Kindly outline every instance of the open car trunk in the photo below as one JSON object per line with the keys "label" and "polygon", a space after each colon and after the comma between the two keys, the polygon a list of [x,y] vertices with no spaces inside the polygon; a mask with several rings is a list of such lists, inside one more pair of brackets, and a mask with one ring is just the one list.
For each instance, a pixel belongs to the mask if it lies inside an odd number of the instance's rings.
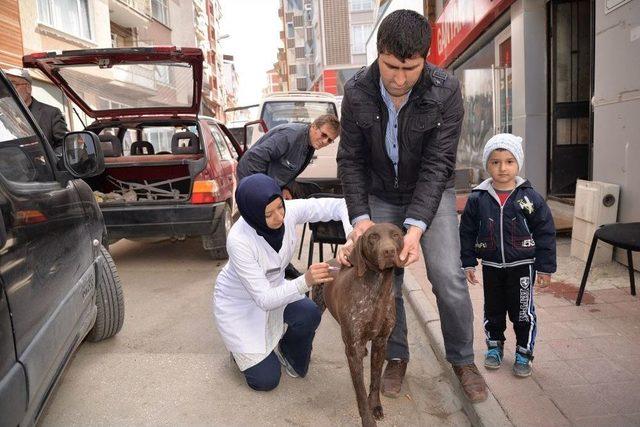
{"label": "open car trunk", "polygon": [[94,191],[94,195],[99,204],[106,206],[155,204],[189,202],[194,178],[205,168],[207,159],[203,154],[182,154],[180,155],[160,155],[132,156],[105,158],[106,167],[104,173],[87,181]]}

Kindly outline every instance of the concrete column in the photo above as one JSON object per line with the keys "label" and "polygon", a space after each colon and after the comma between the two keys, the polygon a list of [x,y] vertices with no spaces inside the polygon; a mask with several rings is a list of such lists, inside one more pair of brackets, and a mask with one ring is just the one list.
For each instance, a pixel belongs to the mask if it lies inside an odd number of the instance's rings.
{"label": "concrete column", "polygon": [[537,191],[546,197],[547,179],[547,79],[546,70],[547,66],[546,43],[546,12],[544,0],[519,0],[511,6],[512,81],[513,97],[513,133],[522,137],[524,141],[525,165],[521,175],[531,181]]}

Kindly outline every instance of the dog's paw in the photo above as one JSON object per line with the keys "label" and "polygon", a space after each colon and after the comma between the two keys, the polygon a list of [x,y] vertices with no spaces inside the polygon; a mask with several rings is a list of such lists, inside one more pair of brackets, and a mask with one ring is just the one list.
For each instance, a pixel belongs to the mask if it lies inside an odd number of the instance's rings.
{"label": "dog's paw", "polygon": [[384,418],[384,415],[382,406],[377,406],[372,409],[372,411],[373,415],[376,420],[380,420]]}

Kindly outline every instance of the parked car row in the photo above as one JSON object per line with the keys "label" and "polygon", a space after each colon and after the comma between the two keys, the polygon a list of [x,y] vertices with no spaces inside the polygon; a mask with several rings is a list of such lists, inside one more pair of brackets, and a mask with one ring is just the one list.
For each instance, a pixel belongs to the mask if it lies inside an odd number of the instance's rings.
{"label": "parked car row", "polygon": [[[334,95],[306,92],[271,95],[260,104],[259,128],[245,127],[241,144],[220,120],[198,114],[201,102],[203,54],[198,48],[155,47],[147,48],[123,48],[34,53],[23,57],[24,67],[39,69],[79,108],[93,120],[81,132],[71,132],[64,136],[61,159],[46,142],[44,135],[4,74],[0,75],[0,426],[34,425],[70,358],[83,340],[100,341],[119,333],[124,321],[124,295],[115,264],[108,252],[109,244],[122,238],[172,238],[201,237],[203,248],[215,259],[226,258],[225,241],[236,211],[234,200],[237,162],[243,152],[269,128],[288,122],[311,122],[318,116],[329,113],[338,115],[339,107]],[[321,184],[337,185],[336,144],[315,156],[301,179]]]}

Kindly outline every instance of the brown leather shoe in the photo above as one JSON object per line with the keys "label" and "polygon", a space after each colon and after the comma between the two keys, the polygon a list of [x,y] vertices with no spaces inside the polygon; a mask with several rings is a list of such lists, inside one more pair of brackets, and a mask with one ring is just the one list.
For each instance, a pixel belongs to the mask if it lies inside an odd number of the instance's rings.
{"label": "brown leather shoe", "polygon": [[408,362],[403,360],[392,360],[388,361],[382,377],[382,382],[381,391],[384,396],[392,398],[397,398],[400,393],[403,380],[405,375]]}
{"label": "brown leather shoe", "polygon": [[468,399],[473,403],[481,402],[487,399],[488,395],[487,386],[476,365],[472,363],[467,365],[457,366],[452,365],[453,369],[461,384],[464,392]]}

